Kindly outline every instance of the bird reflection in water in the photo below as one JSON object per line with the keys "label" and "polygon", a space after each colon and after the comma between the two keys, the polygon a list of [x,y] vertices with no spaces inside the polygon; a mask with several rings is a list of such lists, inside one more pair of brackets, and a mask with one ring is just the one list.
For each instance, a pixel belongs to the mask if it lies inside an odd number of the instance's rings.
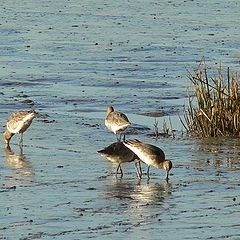
{"label": "bird reflection in water", "polygon": [[169,182],[165,182],[161,183],[150,183],[139,185],[138,185],[136,193],[136,199],[138,199],[142,201],[142,202],[151,203],[159,203],[163,202],[169,198],[172,192],[172,184]]}
{"label": "bird reflection in water", "polygon": [[121,180],[113,181],[109,182],[106,188],[105,192],[108,198],[129,199],[135,201],[139,204],[140,203],[155,203],[159,204],[159,203],[163,202],[171,196],[172,190],[172,185],[170,182],[156,183],[150,183],[142,184],[140,180],[137,184],[134,182],[125,181]]}
{"label": "bird reflection in water", "polygon": [[6,159],[5,160],[5,164],[8,168],[12,170],[14,174],[14,179],[19,180],[32,180],[32,179],[34,175],[34,170],[32,164],[28,161],[23,153],[23,147],[20,147],[20,151],[17,155],[16,153],[12,151],[11,147],[9,145],[5,145],[3,149],[5,154]]}

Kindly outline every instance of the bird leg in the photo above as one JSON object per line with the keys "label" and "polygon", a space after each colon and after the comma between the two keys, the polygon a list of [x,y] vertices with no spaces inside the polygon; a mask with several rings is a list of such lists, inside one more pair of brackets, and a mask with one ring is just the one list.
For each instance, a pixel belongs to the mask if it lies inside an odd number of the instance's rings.
{"label": "bird leg", "polygon": [[123,133],[119,133],[119,135],[116,134],[117,138],[117,141],[120,142],[121,142],[121,139],[123,135],[123,141],[125,141],[125,134]]}
{"label": "bird leg", "polygon": [[117,177],[118,171],[120,168],[121,179],[123,176],[123,172],[120,164],[119,164],[116,171],[116,179]]}
{"label": "bird leg", "polygon": [[118,172],[120,165],[120,164],[119,164],[116,170],[116,179],[117,177]]}
{"label": "bird leg", "polygon": [[23,153],[23,145],[19,145],[20,149],[20,154],[22,157]]}
{"label": "bird leg", "polygon": [[166,178],[165,178],[168,183],[169,177],[169,171],[166,171]]}
{"label": "bird leg", "polygon": [[123,175],[123,173],[120,163],[119,165],[120,169],[119,167],[120,170],[121,176],[122,179]]}
{"label": "bird leg", "polygon": [[19,146],[23,146],[23,133],[19,133],[20,137],[19,135]]}
{"label": "bird leg", "polygon": [[135,162],[135,165],[137,176],[140,180],[141,178],[141,174],[140,176],[139,170],[137,166],[137,162]]}
{"label": "bird leg", "polygon": [[[119,134],[119,132],[117,133],[116,134],[118,143],[119,141],[120,143],[122,138],[124,143],[125,141],[125,134],[120,132]],[[123,139],[122,137],[123,135]]]}
{"label": "bird leg", "polygon": [[147,171],[147,175],[149,181],[150,178],[149,173],[150,165],[149,164]]}
{"label": "bird leg", "polygon": [[[135,161],[135,166],[138,178],[141,179],[142,177],[142,171],[140,161]],[[136,166],[139,165],[139,168]]]}
{"label": "bird leg", "polygon": [[142,171],[141,164],[140,160],[138,161],[139,165],[140,174],[142,177]]}
{"label": "bird leg", "polygon": [[116,133],[117,139],[118,140],[116,141],[121,142],[121,134],[120,132],[119,137]]}

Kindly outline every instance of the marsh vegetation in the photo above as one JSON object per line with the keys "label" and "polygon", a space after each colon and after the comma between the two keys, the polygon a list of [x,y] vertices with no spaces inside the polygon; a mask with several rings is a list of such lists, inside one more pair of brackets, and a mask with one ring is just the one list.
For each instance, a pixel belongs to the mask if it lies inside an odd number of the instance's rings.
{"label": "marsh vegetation", "polygon": [[240,100],[239,79],[240,81],[239,73],[232,73],[229,68],[225,71],[221,64],[220,64],[216,70],[208,68],[204,60],[202,60],[199,65],[197,70],[193,72],[188,72],[188,77],[192,83],[192,88],[189,92],[188,97],[188,104],[185,108],[184,113],[184,118],[185,122],[181,121],[189,134],[193,136],[207,137],[224,136],[240,136]]}

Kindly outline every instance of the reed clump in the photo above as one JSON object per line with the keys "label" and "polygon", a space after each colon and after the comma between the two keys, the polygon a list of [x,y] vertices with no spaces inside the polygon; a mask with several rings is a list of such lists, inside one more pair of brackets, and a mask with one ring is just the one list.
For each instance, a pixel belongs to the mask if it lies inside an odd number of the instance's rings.
{"label": "reed clump", "polygon": [[188,94],[188,106],[184,110],[184,116],[185,124],[182,120],[183,125],[191,135],[201,137],[231,136],[240,136],[240,94],[239,83],[240,77],[238,73],[231,73],[229,67],[224,74],[221,64],[220,64],[215,72],[210,76],[208,75],[209,69],[207,69],[205,62],[201,61],[197,70],[192,73],[188,71],[188,77],[191,81],[193,86],[193,94]]}
{"label": "reed clump", "polygon": [[157,140],[160,137],[170,137],[175,138],[175,134],[176,130],[174,128],[173,130],[171,118],[169,116],[169,125],[165,119],[163,119],[162,129],[161,131],[159,127],[159,123],[156,118],[155,120],[154,127],[154,133],[149,134],[149,136],[154,136]]}

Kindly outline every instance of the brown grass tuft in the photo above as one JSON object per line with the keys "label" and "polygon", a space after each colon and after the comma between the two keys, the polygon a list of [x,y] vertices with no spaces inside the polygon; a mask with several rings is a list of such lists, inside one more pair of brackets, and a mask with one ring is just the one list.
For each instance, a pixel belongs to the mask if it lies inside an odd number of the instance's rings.
{"label": "brown grass tuft", "polygon": [[188,107],[185,106],[184,115],[185,124],[182,120],[183,125],[191,135],[203,137],[230,136],[240,136],[240,92],[239,85],[240,77],[238,73],[232,74],[228,68],[224,78],[223,70],[221,64],[219,66],[216,72],[213,76],[209,77],[208,74],[209,69],[207,69],[205,62],[201,61],[197,70],[192,73],[188,72],[188,77],[191,81],[193,85],[193,96],[189,94],[188,97]]}

